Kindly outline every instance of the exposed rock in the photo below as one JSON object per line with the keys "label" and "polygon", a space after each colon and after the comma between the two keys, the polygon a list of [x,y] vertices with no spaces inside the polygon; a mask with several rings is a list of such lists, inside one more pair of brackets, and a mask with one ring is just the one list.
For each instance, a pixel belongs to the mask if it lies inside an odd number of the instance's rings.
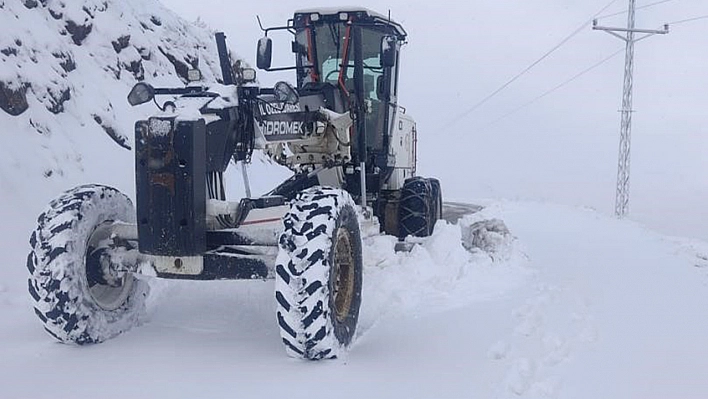
{"label": "exposed rock", "polygon": [[148,48],[142,47],[135,47],[136,50],[140,55],[143,60],[148,61],[151,59],[151,52]]}
{"label": "exposed rock", "polygon": [[143,81],[144,79],[144,69],[142,64],[142,60],[134,60],[136,61],[131,61],[128,65],[124,64],[124,68],[128,71],[131,72],[137,81]]}
{"label": "exposed rock", "polygon": [[22,0],[22,1],[26,8],[31,9],[35,8],[39,5],[38,4],[37,0]]}
{"label": "exposed rock", "polygon": [[114,49],[114,50],[117,54],[121,52],[121,51],[129,46],[131,36],[129,35],[124,35],[120,37],[112,42],[112,45]]}
{"label": "exposed rock", "polygon": [[34,120],[30,118],[29,121],[30,126],[32,126],[36,131],[38,133],[41,135],[45,135],[48,136],[51,134],[51,130],[45,125]]}
{"label": "exposed rock", "polygon": [[1,50],[0,51],[3,55],[7,56],[14,55],[12,56],[17,55],[17,49],[13,47],[8,47]]}
{"label": "exposed rock", "polygon": [[114,65],[105,65],[104,70],[112,73],[116,80],[120,80],[122,68],[119,62],[115,62],[117,63]]}
{"label": "exposed rock", "polygon": [[74,21],[68,20],[65,27],[71,36],[74,43],[79,46],[92,31],[92,25],[89,21],[84,25],[77,24]]}
{"label": "exposed rock", "polygon": [[180,60],[171,54],[166,51],[161,47],[158,47],[160,51],[173,65],[177,74],[184,82],[188,82],[188,70],[198,67],[198,59],[194,58],[188,56],[188,60]]}
{"label": "exposed rock", "polygon": [[71,54],[66,53],[62,52],[54,53],[53,54],[54,57],[60,59],[60,65],[65,72],[68,73],[76,69],[76,64]]}
{"label": "exposed rock", "polygon": [[161,26],[162,24],[161,20],[156,16],[152,16],[151,18],[151,22],[157,26]]}
{"label": "exposed rock", "polygon": [[61,177],[64,176],[64,170],[59,167],[55,167],[53,168],[48,168],[44,170],[43,175],[44,177],[48,179],[52,177],[53,176],[57,176]]}
{"label": "exposed rock", "polygon": [[91,10],[87,9],[89,8],[85,6],[81,8],[90,18],[94,18],[94,15]]}
{"label": "exposed rock", "polygon": [[63,17],[63,13],[59,11],[54,10],[53,8],[49,8],[49,12],[52,17],[57,20],[59,20]]}
{"label": "exposed rock", "polygon": [[89,17],[94,18],[95,16],[95,12],[105,12],[108,8],[108,3],[105,1],[98,5],[94,5],[89,8],[89,6],[85,6],[81,8]]}
{"label": "exposed rock", "polygon": [[108,135],[112,139],[119,145],[127,150],[131,150],[132,148],[129,141],[125,135],[120,134],[112,127],[104,122],[100,116],[94,114],[93,117],[94,121],[101,126]]}
{"label": "exposed rock", "polygon": [[28,109],[28,105],[26,96],[27,86],[23,85],[17,89],[12,89],[4,82],[0,82],[0,109],[13,116],[18,116]]}
{"label": "exposed rock", "polygon": [[39,62],[37,55],[41,53],[35,49],[30,49],[29,59],[33,62],[33,63],[38,64]]}
{"label": "exposed rock", "polygon": [[54,114],[58,114],[64,111],[64,103],[70,99],[71,99],[71,91],[68,87],[58,92],[56,92],[51,89],[47,90],[50,98],[51,105],[47,106],[47,109]]}

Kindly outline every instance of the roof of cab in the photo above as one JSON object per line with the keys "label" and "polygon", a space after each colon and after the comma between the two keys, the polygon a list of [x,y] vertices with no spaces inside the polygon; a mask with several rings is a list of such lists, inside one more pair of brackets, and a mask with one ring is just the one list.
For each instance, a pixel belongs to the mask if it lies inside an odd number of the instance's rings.
{"label": "roof of cab", "polygon": [[343,13],[364,13],[376,21],[390,25],[396,29],[398,35],[403,37],[407,36],[407,33],[403,27],[398,23],[381,14],[366,8],[355,6],[345,7],[327,7],[311,8],[296,10],[294,14],[296,15],[309,14],[332,15]]}

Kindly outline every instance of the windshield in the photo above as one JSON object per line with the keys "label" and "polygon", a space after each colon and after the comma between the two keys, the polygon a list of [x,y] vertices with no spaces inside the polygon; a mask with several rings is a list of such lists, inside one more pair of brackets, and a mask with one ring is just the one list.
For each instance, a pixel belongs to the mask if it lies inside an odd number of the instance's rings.
{"label": "windshield", "polygon": [[[301,54],[301,64],[304,68],[302,84],[310,82],[327,82],[340,87],[347,92],[353,92],[354,61],[353,56],[353,45],[351,41],[350,29],[346,22],[323,22],[309,26],[296,34],[296,40],[303,50]],[[372,27],[364,27],[362,31],[363,44],[362,48],[364,64],[364,85],[366,97],[378,100],[376,86],[384,70],[380,67],[379,57],[381,40],[385,33]]]}

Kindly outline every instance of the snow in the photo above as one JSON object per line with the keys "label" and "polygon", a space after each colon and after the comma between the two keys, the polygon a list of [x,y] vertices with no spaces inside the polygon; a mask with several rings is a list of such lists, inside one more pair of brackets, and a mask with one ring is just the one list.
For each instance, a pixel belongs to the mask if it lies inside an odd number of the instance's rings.
{"label": "snow", "polygon": [[[59,192],[80,183],[99,182],[113,185],[133,196],[133,154],[118,147],[98,126],[90,114],[97,113],[128,138],[135,120],[157,110],[150,104],[129,109],[125,97],[136,79],[125,74],[117,81],[99,66],[135,56],[129,48],[116,55],[103,38],[113,39],[154,14],[178,35],[170,35],[175,49],[208,46],[201,59],[217,68],[205,55],[217,53],[207,41],[210,32],[183,22],[153,1],[110,2],[106,14],[95,13],[110,22],[94,21],[94,30],[81,48],[56,33],[57,23],[29,11],[19,2],[0,2],[0,49],[19,38],[24,42],[20,58],[0,57],[0,80],[22,73],[34,85],[27,112],[15,118],[0,111],[0,237],[0,398],[137,398],[308,397],[329,395],[344,398],[388,397],[423,398],[708,398],[708,242],[659,234],[635,222],[617,220],[587,208],[517,200],[481,201],[470,194],[462,200],[486,206],[480,213],[463,217],[458,225],[439,222],[434,235],[408,252],[394,252],[395,238],[380,236],[366,238],[363,303],[356,341],[348,354],[338,360],[313,363],[286,358],[275,321],[274,281],[233,281],[195,282],[152,279],[147,318],[143,325],[103,344],[86,347],[59,344],[43,331],[27,293],[27,240],[43,207]],[[156,56],[155,63],[145,65],[145,74],[159,73],[150,83],[161,86],[181,84],[169,62],[158,55],[161,35],[131,33],[131,42]],[[249,169],[254,194],[265,193],[286,175],[257,153]],[[465,227],[481,220],[503,220],[511,235],[491,227],[484,242],[492,246],[488,251],[470,251],[462,244],[471,242]],[[61,68],[43,48],[72,53],[78,67],[65,78],[50,79]],[[55,115],[45,108],[52,103],[46,93],[70,86],[73,98],[65,103],[65,112]],[[469,168],[469,177],[459,177],[457,192],[474,192],[478,174]],[[102,2],[76,1],[64,7],[66,14],[82,20],[81,5],[100,6]],[[241,196],[239,173],[229,172],[229,196]],[[45,68],[41,72],[31,59],[33,52]],[[118,23],[116,9],[126,16]],[[63,3],[48,2],[51,8]]]}
{"label": "snow", "polygon": [[[110,395],[136,398],[166,396],[181,398],[242,396],[247,397],[309,397],[310,391],[295,388],[314,378],[326,380],[330,389],[342,388],[337,397],[430,397],[699,398],[708,394],[704,370],[708,364],[708,315],[703,311],[708,303],[708,274],[705,269],[706,243],[663,236],[634,224],[610,219],[593,211],[542,203],[501,202],[486,207],[483,217],[503,219],[515,236],[501,260],[466,251],[460,244],[461,229],[441,221],[433,237],[409,253],[394,253],[392,237],[370,237],[365,243],[364,294],[357,339],[350,352],[342,359],[314,364],[286,358],[274,319],[273,282],[186,282],[153,280],[153,296],[147,323],[106,343],[84,349],[56,343],[42,331],[25,295],[21,273],[3,272],[5,291],[0,293],[0,309],[6,321],[0,324],[0,355],[5,361],[0,374],[0,396],[23,397],[38,374],[50,389],[33,391],[32,398],[54,397],[60,391],[75,397],[92,397],[117,375],[124,383],[111,385]],[[24,251],[12,250],[3,255],[7,264],[22,265]]]}
{"label": "snow", "polygon": [[294,14],[310,14],[317,13],[323,15],[331,15],[338,14],[342,12],[354,13],[361,12],[365,13],[370,16],[377,17],[382,19],[386,19],[386,17],[376,12],[366,8],[354,6],[345,6],[343,7],[323,7],[315,8],[299,9],[294,11]]}
{"label": "snow", "polygon": [[172,128],[172,121],[153,118],[149,119],[150,128],[149,126],[151,134],[162,137],[166,136],[171,132]]}
{"label": "snow", "polygon": [[331,15],[343,13],[366,13],[368,16],[392,23],[400,35],[406,36],[405,30],[397,23],[390,18],[370,9],[358,6],[340,6],[336,7],[325,7],[301,9],[295,10],[293,14],[310,14]]}

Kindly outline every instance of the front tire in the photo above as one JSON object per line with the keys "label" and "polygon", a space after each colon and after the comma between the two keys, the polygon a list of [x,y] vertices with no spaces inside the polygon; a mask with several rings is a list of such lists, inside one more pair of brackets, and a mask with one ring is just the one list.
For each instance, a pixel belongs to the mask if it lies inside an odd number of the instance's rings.
{"label": "front tire", "polygon": [[356,329],[361,301],[362,277],[362,244],[355,205],[348,193],[336,189],[315,187],[299,194],[284,219],[284,230],[279,240],[280,249],[276,262],[276,286],[277,317],[282,339],[288,354],[294,357],[315,360],[335,357],[352,342]]}
{"label": "front tire", "polygon": [[[98,343],[122,333],[137,324],[145,308],[145,300],[149,290],[147,282],[137,279],[131,272],[120,275],[110,274],[101,258],[104,251],[116,250],[115,245],[109,249],[110,225],[115,222],[134,222],[135,214],[131,201],[124,195],[113,188],[97,185],[85,185],[72,189],[50,203],[49,208],[38,217],[38,225],[30,239],[31,251],[28,257],[27,266],[30,273],[28,283],[36,314],[44,325],[46,331],[61,342],[80,344]],[[119,250],[134,249],[120,246]]]}

